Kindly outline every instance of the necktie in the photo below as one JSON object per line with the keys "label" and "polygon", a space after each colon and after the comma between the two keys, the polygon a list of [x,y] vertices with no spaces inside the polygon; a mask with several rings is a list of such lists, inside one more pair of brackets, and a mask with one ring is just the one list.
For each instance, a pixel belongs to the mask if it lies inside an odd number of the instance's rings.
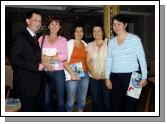
{"label": "necktie", "polygon": [[34,35],[33,38],[36,45],[39,45],[39,43],[37,39],[36,35]]}
{"label": "necktie", "polygon": [[35,36],[34,34],[33,38],[36,43],[37,41],[36,34]]}
{"label": "necktie", "polygon": [[34,35],[33,38],[35,43],[35,47],[37,56],[39,62],[41,62],[41,51],[38,40],[37,39],[36,35]]}

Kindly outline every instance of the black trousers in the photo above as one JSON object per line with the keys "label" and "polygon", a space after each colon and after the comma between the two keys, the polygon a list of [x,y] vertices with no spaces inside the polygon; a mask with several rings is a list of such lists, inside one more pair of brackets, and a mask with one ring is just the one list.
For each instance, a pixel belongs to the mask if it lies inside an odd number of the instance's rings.
{"label": "black trousers", "polygon": [[40,106],[41,102],[40,101],[40,97],[38,96],[22,96],[20,97],[21,105],[21,112],[39,112],[41,108]]}
{"label": "black trousers", "polygon": [[135,112],[137,109],[138,103],[138,99],[133,98],[126,95],[126,94],[129,84],[131,76],[132,73],[111,73],[110,75],[110,79],[112,83],[112,88],[111,92],[112,96],[112,102],[111,100],[112,105],[111,105],[112,107],[112,111],[117,112]]}
{"label": "black trousers", "polygon": [[92,109],[93,112],[111,112],[111,91],[106,88],[105,84],[105,80],[96,80],[92,78],[90,78],[90,89],[92,97],[93,102]]}

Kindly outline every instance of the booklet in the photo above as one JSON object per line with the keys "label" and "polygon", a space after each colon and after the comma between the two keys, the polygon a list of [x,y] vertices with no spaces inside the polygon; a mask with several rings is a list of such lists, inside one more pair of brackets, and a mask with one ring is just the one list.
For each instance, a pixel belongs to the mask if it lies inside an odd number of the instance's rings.
{"label": "booklet", "polygon": [[[56,48],[43,48],[42,51],[43,54],[49,56],[54,56],[58,54],[58,49]],[[59,62],[57,61],[52,60],[51,62],[50,60],[50,64],[53,66],[54,70],[58,70],[59,68]],[[47,69],[44,70],[47,71]]]}
{"label": "booklet", "polygon": [[142,89],[143,88],[139,85],[141,81],[141,76],[142,78],[141,74],[140,74],[137,72],[133,72],[131,76],[130,82],[128,88],[126,95],[134,98],[139,99]]}
{"label": "booklet", "polygon": [[[70,66],[73,70],[74,72],[75,70],[76,75],[77,73],[78,78],[84,77],[85,75],[83,70],[82,63],[80,62],[76,62],[78,63],[71,64]],[[65,69],[65,77],[66,81],[71,80],[71,76]]]}
{"label": "booklet", "polygon": [[44,54],[48,56],[54,56],[58,53],[58,49],[56,48],[42,48],[42,54]]}

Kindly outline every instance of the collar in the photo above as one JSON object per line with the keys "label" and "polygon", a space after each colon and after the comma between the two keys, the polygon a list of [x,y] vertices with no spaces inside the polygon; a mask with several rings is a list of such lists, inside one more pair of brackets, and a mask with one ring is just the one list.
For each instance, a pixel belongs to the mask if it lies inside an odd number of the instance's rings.
{"label": "collar", "polygon": [[28,28],[26,28],[33,38],[36,34],[31,30],[31,29],[27,27]]}
{"label": "collar", "polygon": [[[107,43],[108,39],[106,37],[103,41],[103,42],[101,47],[105,46]],[[94,39],[93,44],[97,47],[96,41]]]}

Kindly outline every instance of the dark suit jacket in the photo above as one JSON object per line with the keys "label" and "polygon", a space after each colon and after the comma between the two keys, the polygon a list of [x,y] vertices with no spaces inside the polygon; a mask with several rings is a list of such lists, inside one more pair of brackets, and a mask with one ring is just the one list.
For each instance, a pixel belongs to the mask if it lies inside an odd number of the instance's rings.
{"label": "dark suit jacket", "polygon": [[41,78],[41,72],[38,71],[38,67],[41,60],[41,53],[39,45],[30,34],[26,28],[24,31],[20,32],[13,38],[13,42],[11,44],[10,55],[11,61],[13,68],[13,75],[14,89],[18,95],[34,96],[38,96],[39,94],[42,76]]}

